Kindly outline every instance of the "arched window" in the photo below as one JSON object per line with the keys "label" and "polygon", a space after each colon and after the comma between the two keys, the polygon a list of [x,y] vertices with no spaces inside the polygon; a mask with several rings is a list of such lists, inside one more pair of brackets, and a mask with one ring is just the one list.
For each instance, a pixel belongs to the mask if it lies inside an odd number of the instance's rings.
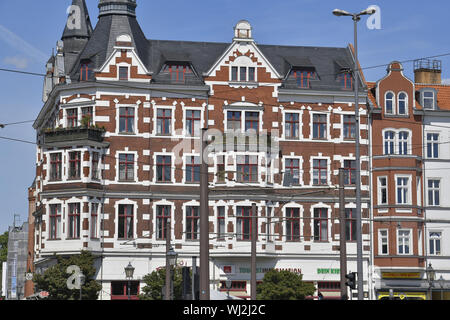
{"label": "arched window", "polygon": [[385,113],[388,114],[394,114],[395,104],[394,94],[391,92],[387,92],[385,96]]}
{"label": "arched window", "polygon": [[408,102],[408,97],[406,93],[402,92],[398,94],[398,114],[401,115],[405,115],[407,114]]}

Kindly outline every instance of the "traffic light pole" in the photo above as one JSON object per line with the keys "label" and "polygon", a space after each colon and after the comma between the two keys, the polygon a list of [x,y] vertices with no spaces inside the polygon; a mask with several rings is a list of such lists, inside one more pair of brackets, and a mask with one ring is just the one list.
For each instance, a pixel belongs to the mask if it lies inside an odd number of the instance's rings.
{"label": "traffic light pole", "polygon": [[340,282],[341,296],[341,300],[348,300],[346,281],[347,267],[346,244],[345,223],[345,204],[344,171],[341,167],[339,170],[339,205],[340,227]]}
{"label": "traffic light pole", "polygon": [[206,154],[207,144],[207,128],[203,128],[201,134],[201,156],[200,179],[200,266],[201,270],[200,277],[200,300],[210,300],[209,253],[209,215],[208,192],[208,155]]}
{"label": "traffic light pole", "polygon": [[257,208],[255,203],[253,203],[252,205],[251,232],[251,300],[256,300],[256,266],[256,262],[257,240]]}

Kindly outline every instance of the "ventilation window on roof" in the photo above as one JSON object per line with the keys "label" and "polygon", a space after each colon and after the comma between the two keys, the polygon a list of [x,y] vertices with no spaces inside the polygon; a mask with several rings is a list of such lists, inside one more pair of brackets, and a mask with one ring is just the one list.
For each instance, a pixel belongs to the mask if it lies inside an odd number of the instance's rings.
{"label": "ventilation window on roof", "polygon": [[92,69],[89,66],[89,62],[84,62],[86,63],[82,63],[80,69],[80,81],[88,81],[90,78],[92,73]]}
{"label": "ventilation window on roof", "polygon": [[352,73],[348,72],[344,72],[338,76],[340,83],[342,89],[347,90],[353,90],[353,78]]}
{"label": "ventilation window on roof", "polygon": [[186,77],[187,75],[192,73],[192,71],[191,67],[187,64],[166,64],[163,69],[163,72],[171,74],[170,75],[171,82],[179,83],[183,83],[186,81]]}
{"label": "ventilation window on roof", "polygon": [[310,88],[310,80],[314,80],[317,79],[317,75],[315,71],[314,70],[300,69],[293,69],[290,74],[289,79],[295,79],[296,83],[299,88]]}

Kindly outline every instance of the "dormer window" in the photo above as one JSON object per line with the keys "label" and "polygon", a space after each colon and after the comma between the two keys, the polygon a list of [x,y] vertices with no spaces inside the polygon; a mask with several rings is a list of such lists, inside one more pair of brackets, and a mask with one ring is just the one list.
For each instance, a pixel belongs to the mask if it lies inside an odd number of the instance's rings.
{"label": "dormer window", "polygon": [[256,71],[255,67],[241,67],[233,66],[231,72],[231,81],[249,82],[253,82],[256,81]]}
{"label": "dormer window", "polygon": [[169,64],[166,64],[163,69],[163,72],[169,73],[170,75],[171,82],[180,83],[184,83],[186,79],[186,75],[191,74],[192,74],[192,70],[190,66],[188,64],[184,64],[180,63],[179,64],[173,63]]}
{"label": "dormer window", "polygon": [[342,89],[347,90],[352,90],[353,88],[353,78],[352,73],[348,72],[345,72],[339,75],[339,79],[341,86]]}
{"label": "dormer window", "polygon": [[432,91],[424,91],[423,94],[423,107],[427,109],[434,109],[434,92]]}
{"label": "dormer window", "polygon": [[310,88],[310,80],[315,80],[317,77],[316,72],[313,70],[299,69],[293,69],[290,74],[289,77],[291,79],[295,79],[296,83],[299,88]]}
{"label": "dormer window", "polygon": [[119,69],[119,80],[123,81],[127,81],[129,77],[128,72],[129,72],[129,68],[125,66],[120,66]]}
{"label": "dormer window", "polygon": [[92,73],[92,69],[89,67],[89,63],[87,62],[83,63],[82,62],[80,69],[80,81],[88,81]]}

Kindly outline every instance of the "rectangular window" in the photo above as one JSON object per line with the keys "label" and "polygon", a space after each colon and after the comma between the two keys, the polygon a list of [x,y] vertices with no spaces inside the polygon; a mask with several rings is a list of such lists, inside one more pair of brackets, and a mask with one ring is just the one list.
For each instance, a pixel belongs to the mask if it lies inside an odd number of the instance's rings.
{"label": "rectangular window", "polygon": [[134,125],[135,123],[135,109],[131,107],[121,107],[119,110],[119,132],[122,133],[134,133],[135,131]]}
{"label": "rectangular window", "polygon": [[72,239],[79,239],[80,237],[80,203],[71,203],[69,204],[69,208],[68,219],[69,217],[68,237]]}
{"label": "rectangular window", "polygon": [[253,81],[257,80],[255,78],[255,68],[253,67],[249,67],[248,70],[248,81]]}
{"label": "rectangular window", "polygon": [[81,120],[82,125],[87,126],[89,126],[88,127],[93,125],[93,108],[91,107],[85,107],[81,108],[81,110],[82,115]]}
{"label": "rectangular window", "polygon": [[300,209],[298,208],[286,208],[286,233],[285,231],[286,237],[286,241],[296,241],[296,242],[300,241]]}
{"label": "rectangular window", "polygon": [[49,207],[50,211],[49,216],[49,225],[50,223],[49,238],[51,240],[56,240],[61,238],[61,205],[50,205]]}
{"label": "rectangular window", "polygon": [[238,155],[237,158],[237,181],[240,182],[258,182],[258,157],[256,156],[246,156]]}
{"label": "rectangular window", "polygon": [[131,301],[132,300],[138,300],[138,296],[140,289],[140,282],[138,281],[111,281],[111,300],[127,300],[128,298],[128,294],[130,294]]}
{"label": "rectangular window", "polygon": [[247,67],[240,67],[240,81],[247,81]]}
{"label": "rectangular window", "polygon": [[398,230],[398,254],[401,255],[403,254],[406,255],[410,254],[411,233],[411,231],[409,230]]}
{"label": "rectangular window", "polygon": [[170,77],[172,82],[183,83],[185,83],[186,77],[187,74],[191,74],[192,70],[190,66],[181,64],[179,65],[172,65],[166,66],[165,71],[169,70],[170,74]]}
{"label": "rectangular window", "polygon": [[236,213],[236,227],[237,239],[240,240],[251,240],[251,229],[252,221],[251,217],[252,211],[252,207],[243,207],[240,206],[236,207],[237,212]]}
{"label": "rectangular window", "polygon": [[75,152],[69,152],[69,179],[74,179],[72,180],[80,179],[81,177],[81,152],[77,151]]}
{"label": "rectangular window", "polygon": [[97,152],[93,152],[92,155],[92,179],[97,180],[100,178],[99,171],[99,153]]}
{"label": "rectangular window", "polygon": [[314,211],[314,241],[328,241],[328,209],[324,208],[315,208]]}
{"label": "rectangular window", "polygon": [[299,114],[297,113],[286,113],[285,116],[285,135],[286,139],[299,139],[300,136],[299,131]]}
{"label": "rectangular window", "polygon": [[199,211],[199,207],[191,206],[187,206],[186,209],[186,240],[198,240],[199,238],[199,224],[200,218]]}
{"label": "rectangular window", "polygon": [[134,176],[134,155],[132,154],[119,154],[119,180],[122,181],[133,181],[135,177]]}
{"label": "rectangular window", "polygon": [[344,115],[344,124],[343,128],[344,132],[344,139],[355,139],[356,137],[356,123],[355,116]]}
{"label": "rectangular window", "polygon": [[430,91],[423,93],[423,107],[429,109],[434,109],[434,92]]}
{"label": "rectangular window", "polygon": [[326,139],[327,137],[327,115],[321,114],[314,114],[313,117],[313,138],[316,139]]}
{"label": "rectangular window", "polygon": [[120,66],[119,69],[119,80],[124,80],[124,81],[128,80],[128,72],[129,68],[128,67]]}
{"label": "rectangular window", "polygon": [[347,185],[354,185],[356,180],[356,161],[354,160],[344,160],[344,183]]}
{"label": "rectangular window", "polygon": [[379,254],[381,255],[385,255],[389,254],[389,245],[388,234],[388,230],[379,230]]}
{"label": "rectangular window", "polygon": [[388,204],[388,198],[387,191],[388,193],[387,182],[387,177],[379,177],[378,180],[378,203],[379,205],[383,205]]}
{"label": "rectangular window", "polygon": [[171,160],[171,156],[157,156],[157,168],[156,166],[157,172],[157,181],[160,182],[171,182],[171,165],[172,167]]}
{"label": "rectangular window", "polygon": [[221,241],[225,240],[226,229],[225,228],[225,207],[223,206],[221,206],[217,208],[217,240]]}
{"label": "rectangular window", "polygon": [[356,223],[357,223],[355,215],[355,209],[350,208],[346,208],[345,210],[346,220],[346,224],[345,228],[346,232],[346,240],[349,241],[356,241]]}
{"label": "rectangular window", "polygon": [[157,109],[157,134],[162,135],[170,135],[172,131],[172,110],[168,109]]}
{"label": "rectangular window", "polygon": [[291,79],[295,79],[296,85],[300,88],[309,88],[310,86],[310,80],[316,78],[316,75],[314,71],[298,70],[292,70],[290,76]]}
{"label": "rectangular window", "polygon": [[69,128],[73,128],[78,127],[78,109],[74,108],[75,109],[67,109],[67,127]]}
{"label": "rectangular window", "polygon": [[397,177],[397,204],[410,204],[410,197],[409,193],[410,189],[409,181],[410,179],[406,177]]}
{"label": "rectangular window", "polygon": [[195,183],[200,182],[200,157],[190,156],[186,158],[186,182],[189,183]]}
{"label": "rectangular window", "polygon": [[259,131],[259,112],[246,112],[245,115],[245,131],[254,130],[255,130],[257,134]]}
{"label": "rectangular window", "polygon": [[439,134],[435,133],[428,133],[427,136],[427,157],[430,158],[438,158],[439,156]]}
{"label": "rectangular window", "polygon": [[432,255],[441,255],[441,248],[442,232],[430,232],[429,235],[429,254]]}
{"label": "rectangular window", "polygon": [[439,206],[440,204],[440,180],[437,180],[432,179],[428,180],[428,205],[431,206]]}
{"label": "rectangular window", "polygon": [[327,160],[325,159],[316,159],[314,160],[313,161],[313,184],[316,185],[326,185],[328,181],[327,180]]}
{"label": "rectangular window", "polygon": [[298,159],[286,159],[285,162],[285,173],[290,175],[292,178],[292,184],[295,185],[300,185],[300,160]]}
{"label": "rectangular window", "polygon": [[394,154],[395,132],[391,131],[386,131],[384,134],[384,154],[387,155]]}
{"label": "rectangular window", "polygon": [[171,214],[171,206],[162,205],[158,205],[156,211],[156,232],[157,240],[164,240],[166,239],[167,231],[167,227],[170,220]]}
{"label": "rectangular window", "polygon": [[201,123],[201,111],[197,110],[186,110],[186,132],[188,136],[192,136],[199,137],[201,128],[200,129]]}
{"label": "rectangular window", "polygon": [[218,156],[217,159],[217,182],[225,182],[226,178],[225,161],[225,156]]}
{"label": "rectangular window", "polygon": [[118,238],[121,239],[133,239],[133,205],[131,205],[119,204],[118,221]]}
{"label": "rectangular window", "polygon": [[346,72],[342,74],[341,74],[339,78],[340,78],[341,88],[347,90],[352,90],[353,88],[353,77],[351,73],[347,72]]}
{"label": "rectangular window", "polygon": [[53,181],[60,181],[62,178],[62,154],[60,153],[52,153],[50,156],[50,180]]}
{"label": "rectangular window", "polygon": [[93,239],[97,239],[98,237],[98,214],[99,204],[97,203],[92,203],[91,206],[91,218],[90,222],[91,238]]}
{"label": "rectangular window", "polygon": [[90,66],[89,65],[85,63],[83,63],[81,64],[80,73],[80,81],[88,81],[92,73],[92,69],[88,67]]}
{"label": "rectangular window", "polygon": [[232,67],[231,80],[234,81],[238,81],[238,67]]}
{"label": "rectangular window", "polygon": [[228,111],[227,114],[227,130],[241,130],[241,124],[242,126],[241,117],[241,112],[239,111]]}
{"label": "rectangular window", "polygon": [[401,155],[407,155],[408,153],[408,145],[409,133],[404,131],[400,132],[399,131],[398,142],[398,153]]}

